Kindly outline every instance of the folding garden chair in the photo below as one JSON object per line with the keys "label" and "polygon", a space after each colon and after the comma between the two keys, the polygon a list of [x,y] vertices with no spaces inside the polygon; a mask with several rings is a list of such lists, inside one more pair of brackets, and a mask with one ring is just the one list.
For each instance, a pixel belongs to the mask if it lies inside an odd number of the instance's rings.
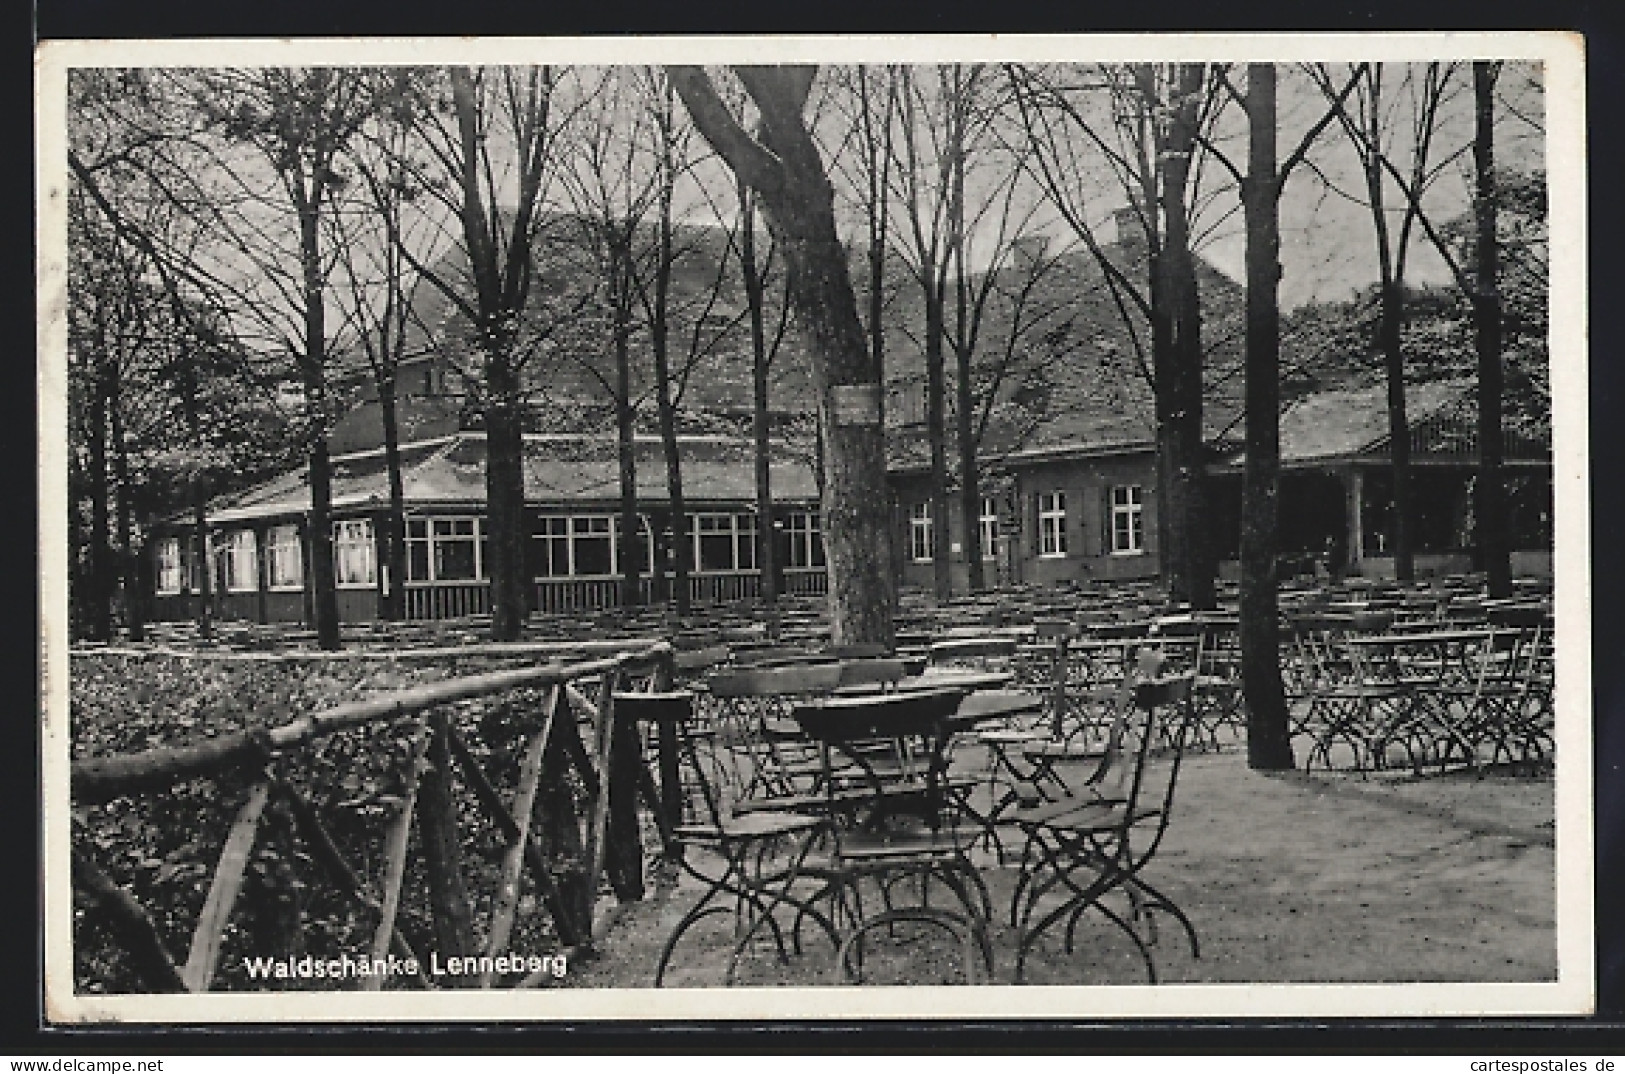
{"label": "folding garden chair", "polygon": [[794,947],[799,951],[801,922],[810,917],[834,941],[837,933],[828,918],[795,890],[809,854],[829,825],[826,816],[763,808],[742,813],[736,790],[751,782],[736,769],[755,763],[747,750],[702,726],[695,718],[692,692],[616,694],[617,714],[674,730],[665,740],[677,743],[682,815],[674,820],[673,833],[684,851],[676,861],[704,890],[676,922],[663,945],[655,970],[654,985],[660,987],[684,937],[701,921],[717,915],[732,915],[731,950],[724,981],[733,984],[743,956],[758,936],[771,935],[781,962],[789,957],[784,926],[775,916],[782,911],[795,913]]}
{"label": "folding garden chair", "polygon": [[[823,767],[827,811],[834,820],[828,861],[819,863],[830,879],[817,901],[826,904],[842,936],[836,970],[847,981],[862,980],[867,940],[881,929],[893,935],[910,923],[946,933],[961,946],[965,979],[971,984],[992,973],[993,957],[987,927],[992,908],[985,885],[966,855],[975,828],[960,823],[964,796],[956,792],[946,770],[945,750],[963,694],[956,689],[831,698],[795,708],[794,715],[809,740],[817,743]],[[865,907],[866,890],[885,907],[876,913]],[[938,888],[949,893],[945,904],[931,901]],[[911,886],[919,893],[913,901],[899,901]]]}
{"label": "folding garden chair", "polygon": [[748,783],[739,789],[739,799],[792,799],[815,792],[818,764],[789,714],[792,706],[799,701],[829,694],[841,684],[841,664],[829,663],[734,669],[713,674],[706,683],[708,700],[716,730],[744,749],[753,764],[740,774]]}
{"label": "folding garden chair", "polygon": [[1013,895],[1009,920],[1018,931],[1016,981],[1023,981],[1027,958],[1049,928],[1064,923],[1065,951],[1074,951],[1078,923],[1092,909],[1124,932],[1142,957],[1152,984],[1158,979],[1150,948],[1156,941],[1155,914],[1166,913],[1181,924],[1197,957],[1200,945],[1192,922],[1170,897],[1142,875],[1163,841],[1171,815],[1178,774],[1194,715],[1193,700],[1194,673],[1181,676],[1143,680],[1132,685],[1132,704],[1123,714],[1095,770],[1080,793],[1057,801],[1036,803],[1017,809],[1010,817],[1025,834],[1021,875]]}

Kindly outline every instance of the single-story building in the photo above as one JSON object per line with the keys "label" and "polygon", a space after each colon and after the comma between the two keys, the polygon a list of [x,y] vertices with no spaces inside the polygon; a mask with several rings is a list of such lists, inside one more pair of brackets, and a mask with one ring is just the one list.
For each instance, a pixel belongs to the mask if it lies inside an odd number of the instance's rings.
{"label": "single-story building", "polygon": [[[690,595],[698,603],[741,599],[759,593],[758,534],[762,525],[755,501],[753,444],[747,439],[723,436],[680,436],[686,517],[679,525],[671,517],[660,439],[641,435],[636,438],[637,490],[642,532],[630,541],[621,533],[618,447],[612,435],[525,434],[523,472],[529,537],[527,565],[536,609],[548,611],[609,607],[620,601],[621,555],[639,555],[644,599],[666,595],[675,539],[690,542]],[[381,447],[334,456],[333,461],[332,533],[341,620],[375,620],[392,585],[402,585],[407,618],[436,618],[489,612],[489,578],[485,561],[485,440],[482,432],[465,431],[401,446],[407,531],[407,577],[390,579],[382,542],[389,505],[388,475]],[[156,528],[149,546],[154,559],[155,619],[195,617],[202,587],[199,572],[208,564],[213,611],[218,617],[266,622],[309,622],[312,605],[308,480],[303,468],[209,505],[206,557],[188,518],[179,516]],[[785,593],[817,594],[827,591],[818,491],[811,455],[776,443],[770,466],[774,505],[770,523],[776,535]]]}

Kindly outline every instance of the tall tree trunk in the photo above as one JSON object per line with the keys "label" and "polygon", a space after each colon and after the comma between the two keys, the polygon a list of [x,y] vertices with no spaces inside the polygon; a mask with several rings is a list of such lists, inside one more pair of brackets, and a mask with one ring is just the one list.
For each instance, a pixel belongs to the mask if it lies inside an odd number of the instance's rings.
{"label": "tall tree trunk", "polygon": [[520,379],[511,361],[511,337],[504,331],[488,342],[485,373],[488,395],[484,413],[487,447],[486,485],[488,510],[486,523],[490,562],[486,566],[490,587],[492,637],[499,642],[519,639],[528,613],[525,561],[526,527],[523,475],[523,435]]}
{"label": "tall tree trunk", "polygon": [[818,404],[818,425],[821,436],[822,507],[830,581],[829,597],[834,645],[879,643],[889,648],[895,643],[896,586],[889,559],[891,516],[888,507],[883,431],[880,421],[881,387],[859,317],[845,253],[835,225],[833,186],[802,115],[814,71],[792,66],[735,68],[762,114],[761,143],[755,145],[733,121],[702,68],[670,68],[671,77],[702,134],[761,196],[764,214],[786,256],[790,298],[807,341]]}
{"label": "tall tree trunk", "polygon": [[198,600],[196,615],[199,637],[206,640],[212,637],[213,610],[212,603],[213,588],[212,569],[209,552],[207,517],[207,483],[200,472],[192,478],[193,514],[193,523],[196,536],[196,557],[193,562],[200,568],[194,572],[198,582]]}
{"label": "tall tree trunk", "polygon": [[[499,642],[518,638],[528,614],[532,587],[526,567],[530,533],[526,521],[523,474],[523,425],[522,358],[516,351],[516,331],[528,296],[535,207],[542,183],[542,168],[550,138],[546,119],[552,86],[551,68],[528,68],[526,88],[511,80],[504,85],[514,134],[522,150],[517,167],[517,201],[501,208],[486,203],[490,161],[485,134],[497,122],[482,113],[476,76],[469,67],[453,67],[449,74],[461,162],[452,169],[461,188],[460,221],[475,292],[475,303],[486,382],[484,415],[487,445],[486,492],[492,637]],[[493,217],[506,220],[511,229],[505,246],[497,240]]]}
{"label": "tall tree trunk", "polygon": [[[684,523],[688,516],[682,483],[681,460],[676,429],[675,408],[671,400],[669,366],[661,350],[657,347],[655,360],[659,409],[658,418],[663,449],[668,497],[674,530],[681,532],[685,531]],[[672,568],[676,613],[686,617],[691,612],[690,573],[690,541],[678,540],[675,544]],[[628,555],[636,544],[634,536],[626,539]]]}
{"label": "tall tree trunk", "polygon": [[1496,186],[1494,171],[1494,93],[1498,64],[1476,60],[1473,65],[1475,97],[1475,136],[1474,143],[1476,250],[1473,307],[1479,386],[1478,431],[1480,462],[1476,493],[1478,547],[1491,598],[1511,596],[1510,554],[1503,467],[1501,309],[1499,299]]}
{"label": "tall tree trunk", "polygon": [[404,488],[399,436],[395,373],[391,370],[378,384],[378,388],[389,496],[389,505],[385,537],[385,565],[388,582],[388,593],[383,603],[384,616],[395,621],[405,618],[405,586],[407,571],[406,532]]}
{"label": "tall tree trunk", "polygon": [[741,272],[747,299],[752,356],[752,425],[754,456],[754,483],[759,524],[758,553],[762,602],[770,611],[776,608],[779,589],[779,565],[772,497],[769,392],[769,356],[766,339],[764,290],[755,255],[754,205],[747,188],[741,186],[742,213],[740,250]]}
{"label": "tall tree trunk", "polygon": [[[688,516],[685,502],[669,361],[668,299],[672,266],[671,208],[668,200],[662,207],[659,262],[655,284],[655,308],[650,327],[656,382],[657,416],[664,457],[668,498],[674,529],[681,530]],[[686,617],[691,611],[689,556],[690,541],[677,540],[672,561],[676,613]],[[635,547],[637,530],[633,529],[625,539],[628,554]]]}
{"label": "tall tree trunk", "polygon": [[325,436],[317,429],[308,450],[307,465],[312,502],[309,516],[313,597],[312,611],[319,649],[337,650],[340,646],[336,585],[336,572],[331,509],[332,470],[329,450]]}
{"label": "tall tree trunk", "polygon": [[[951,188],[949,206],[951,264],[955,286],[956,432],[960,478],[961,532],[967,567],[967,587],[972,593],[985,588],[980,529],[981,499],[977,461],[978,447],[974,433],[972,380],[974,348],[970,335],[971,313],[967,291],[965,182],[968,149],[965,127],[968,98],[956,94],[951,121]],[[953,70],[957,89],[962,93],[968,88],[959,82],[959,68]]]}
{"label": "tall tree trunk", "polygon": [[[1200,117],[1199,98],[1205,76],[1203,64],[1180,64],[1174,69],[1165,131],[1158,140],[1157,187],[1163,225],[1160,245],[1150,242],[1151,327],[1157,447],[1159,552],[1169,601],[1203,608],[1212,607],[1214,566],[1205,532],[1205,473],[1202,432],[1203,391],[1199,296],[1189,232],[1188,183]],[[1159,97],[1153,73],[1148,64],[1136,70],[1141,96],[1148,106]]]}
{"label": "tall tree trunk", "polygon": [[1414,555],[1410,519],[1412,508],[1411,492],[1410,435],[1405,388],[1405,366],[1401,336],[1404,296],[1402,287],[1393,281],[1382,284],[1379,337],[1386,373],[1390,437],[1390,456],[1392,499],[1389,534],[1394,558],[1395,578],[1406,583],[1414,579]]}
{"label": "tall tree trunk", "polygon": [[[1390,463],[1392,498],[1388,538],[1394,559],[1396,580],[1407,581],[1414,579],[1414,557],[1412,543],[1410,480],[1410,436],[1405,390],[1405,364],[1402,346],[1402,331],[1405,313],[1403,275],[1412,209],[1408,206],[1395,249],[1385,203],[1386,179],[1381,151],[1383,117],[1381,67],[1377,64],[1366,77],[1369,97],[1365,118],[1369,125],[1362,157],[1378,260],[1380,312],[1376,343],[1385,365],[1390,437]],[[1363,550],[1350,549],[1351,556],[1358,556]]]}
{"label": "tall tree trunk", "polygon": [[927,377],[927,435],[930,457],[930,510],[933,540],[933,592],[938,601],[948,599],[952,594],[951,536],[947,479],[947,455],[944,335],[944,304],[937,283],[935,265],[921,266],[926,276],[925,323],[925,358]]}
{"label": "tall tree trunk", "polygon": [[[623,534],[636,534],[638,525],[636,470],[635,413],[632,397],[631,360],[628,317],[624,303],[618,303],[615,342],[617,386],[615,399],[620,500],[620,525]],[[639,582],[640,565],[628,549],[621,549],[620,566],[622,578],[620,603],[622,607],[633,607],[642,604]],[[673,518],[670,524],[673,541],[680,546],[687,536],[680,518]],[[677,554],[677,548],[670,548],[667,554]]]}
{"label": "tall tree trunk", "polygon": [[110,398],[109,411],[113,477],[116,485],[115,495],[119,556],[119,576],[122,581],[125,623],[131,641],[143,641],[146,615],[146,591],[141,570],[140,555],[136,547],[129,460],[123,421],[121,383],[115,370]]}
{"label": "tall tree trunk", "polygon": [[318,647],[327,651],[341,648],[331,518],[331,466],[327,441],[326,355],[324,281],[319,232],[320,202],[300,198],[299,216],[304,312],[304,353],[298,357],[303,376],[308,426],[308,472],[311,495],[310,515],[312,556],[313,612]]}
{"label": "tall tree trunk", "polygon": [[1202,426],[1202,361],[1196,283],[1182,209],[1175,209],[1169,222],[1165,245],[1158,262],[1164,277],[1163,295],[1167,296],[1169,337],[1166,359],[1156,373],[1159,384],[1159,450],[1163,480],[1167,482],[1166,508],[1167,516],[1165,559],[1170,601],[1205,609],[1213,604],[1213,577],[1207,557]]}
{"label": "tall tree trunk", "polygon": [[98,370],[88,407],[86,422],[88,426],[90,517],[89,550],[90,554],[88,599],[85,604],[87,634],[92,640],[107,641],[112,634],[112,608],[114,583],[113,554],[111,545],[109,504],[110,488],[107,449],[106,375]]}
{"label": "tall tree trunk", "polygon": [[[209,555],[207,519],[207,479],[200,466],[192,474],[190,479],[196,547],[196,554],[190,565],[197,568],[191,572],[198,582],[197,626],[200,638],[207,639],[212,636],[212,566]],[[201,444],[201,425],[197,404],[198,372],[196,355],[188,351],[180,371],[182,412],[192,444]]]}
{"label": "tall tree trunk", "polygon": [[986,584],[983,566],[980,525],[981,507],[981,489],[978,470],[977,447],[973,430],[973,411],[974,403],[971,381],[971,355],[967,349],[958,356],[956,395],[956,410],[957,438],[959,450],[960,490],[963,542],[966,557],[968,589],[973,592],[982,590]]}
{"label": "tall tree trunk", "polygon": [[1242,187],[1246,240],[1245,456],[1240,543],[1241,572],[1240,640],[1249,766],[1254,769],[1288,770],[1293,767],[1288,711],[1281,678],[1278,604],[1279,422],[1279,194],[1276,141],[1276,72],[1273,63],[1248,65],[1246,109],[1249,123],[1249,171]]}

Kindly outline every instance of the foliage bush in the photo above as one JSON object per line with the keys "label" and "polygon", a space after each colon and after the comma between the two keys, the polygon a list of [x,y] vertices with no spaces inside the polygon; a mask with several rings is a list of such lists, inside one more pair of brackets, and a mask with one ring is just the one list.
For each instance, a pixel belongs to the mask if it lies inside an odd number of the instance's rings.
{"label": "foliage bush", "polygon": [[[514,664],[513,658],[463,657],[427,663],[379,659],[219,659],[97,653],[75,656],[71,686],[72,756],[76,759],[192,744],[247,728],[272,726],[347,701]],[[262,769],[181,782],[168,791],[73,808],[73,843],[137,899],[152,917],[171,958],[183,963],[229,828]],[[287,802],[274,795],[259,829],[238,901],[224,939],[213,989],[334,987],[324,981],[250,981],[244,963],[247,957],[361,956],[370,950],[377,915],[340,890],[311,854]],[[314,806],[339,849],[374,898],[380,900],[386,825],[405,798],[403,782],[418,720],[409,718],[344,730],[274,759],[268,769]],[[540,726],[541,691],[519,690],[449,706],[451,721],[505,797],[513,795],[523,735]],[[505,842],[459,779],[456,786],[465,870],[478,935],[484,935]],[[75,987],[82,992],[129,992],[143,988],[115,943],[93,926],[77,893],[74,910]],[[397,926],[421,957],[427,957],[433,936],[421,858],[415,850],[410,857]],[[524,895],[510,950],[546,954],[557,948],[549,923],[532,894]],[[413,987],[410,979],[388,979],[385,987]]]}

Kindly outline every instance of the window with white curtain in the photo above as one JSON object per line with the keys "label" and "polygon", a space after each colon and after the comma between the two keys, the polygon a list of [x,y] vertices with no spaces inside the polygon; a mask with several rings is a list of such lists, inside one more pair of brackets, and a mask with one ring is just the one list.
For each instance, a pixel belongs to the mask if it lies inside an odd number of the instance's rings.
{"label": "window with white curtain", "polygon": [[982,560],[993,560],[997,558],[997,546],[999,534],[999,524],[997,500],[991,497],[982,497],[981,502],[980,513],[978,521],[979,551]]}
{"label": "window with white curtain", "polygon": [[298,528],[295,524],[272,527],[267,533],[267,547],[268,587],[273,590],[298,590],[303,588],[302,546]]}
{"label": "window with white curtain", "polygon": [[371,519],[338,521],[334,523],[335,571],[337,585],[345,587],[369,587],[376,584],[376,552]]}
{"label": "window with white curtain", "polygon": [[170,537],[158,541],[156,548],[156,591],[160,594],[177,594],[181,592],[183,581],[183,565],[180,538]]}
{"label": "window with white curtain", "polygon": [[258,590],[257,546],[254,531],[246,529],[239,529],[232,532],[216,546],[217,578],[222,589],[229,592],[242,592]]}

